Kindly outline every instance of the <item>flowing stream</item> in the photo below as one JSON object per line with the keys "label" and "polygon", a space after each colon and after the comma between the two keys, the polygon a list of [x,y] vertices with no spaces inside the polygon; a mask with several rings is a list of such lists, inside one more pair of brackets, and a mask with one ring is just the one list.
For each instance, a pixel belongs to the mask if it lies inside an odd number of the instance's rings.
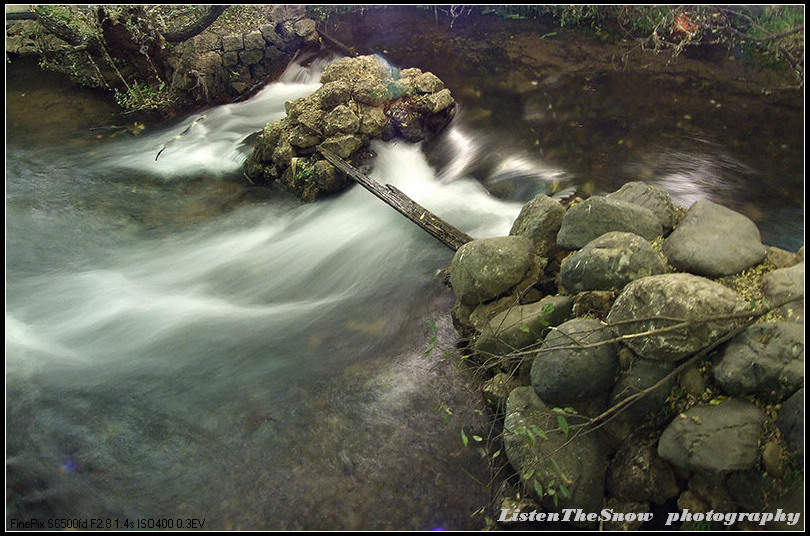
{"label": "flowing stream", "polygon": [[[241,166],[251,150],[245,139],[284,113],[284,102],[314,92],[323,62],[307,67],[293,66],[282,79],[246,102],[213,108],[160,130],[79,143],[17,144],[12,138],[7,149],[7,363],[9,518],[204,518],[211,528],[469,528],[471,512],[486,503],[485,491],[469,492],[475,478],[486,481],[486,467],[473,452],[461,452],[460,429],[479,417],[470,412],[478,400],[449,360],[425,356],[433,329],[450,330],[442,316],[451,294],[439,283],[438,272],[448,265],[453,253],[359,187],[325,201],[304,206],[280,192],[258,193],[241,187]],[[416,144],[378,144],[374,177],[396,186],[475,236],[506,234],[519,209],[519,203],[496,200],[474,179],[441,183]],[[241,201],[222,206],[229,196]]]}
{"label": "flowing stream", "polygon": [[[489,424],[473,380],[439,349],[429,352],[433,335],[452,346],[453,330],[447,318],[453,294],[440,284],[439,272],[449,264],[453,253],[361,188],[304,206],[281,191],[246,187],[241,167],[251,150],[251,135],[284,113],[284,102],[317,90],[324,59],[307,66],[292,65],[283,78],[245,102],[216,107],[165,125],[91,130],[113,115],[98,101],[15,71],[7,90],[6,221],[6,283],[7,519],[97,518],[112,521],[201,519],[212,529],[478,529],[483,523],[470,514],[490,502],[489,468],[475,448],[463,448],[459,432],[465,426],[485,433]],[[476,238],[507,234],[523,203],[539,192],[567,196],[583,185],[581,169],[557,153],[547,158],[509,139],[521,127],[534,137],[551,107],[539,97],[502,107],[523,117],[519,126],[476,119],[477,96],[462,101],[458,118],[445,135],[427,147],[401,142],[375,143],[374,179],[395,185],[430,210]],[[663,138],[654,150],[622,162],[626,180],[650,175],[682,204],[723,191],[752,190],[759,173],[717,148],[723,142],[701,139],[704,151]],[[803,242],[802,207],[776,201],[763,219],[769,243],[794,249]]]}

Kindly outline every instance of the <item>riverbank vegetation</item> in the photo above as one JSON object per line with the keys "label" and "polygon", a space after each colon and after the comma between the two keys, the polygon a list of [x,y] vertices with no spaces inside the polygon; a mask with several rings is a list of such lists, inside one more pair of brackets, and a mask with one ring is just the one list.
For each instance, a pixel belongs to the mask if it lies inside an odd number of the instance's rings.
{"label": "riverbank vegetation", "polygon": [[[761,63],[772,68],[789,70],[796,73],[796,86],[804,86],[804,5],[765,6],[749,5],[714,6],[634,5],[452,5],[448,6],[419,6],[433,11],[437,21],[452,27],[473,16],[494,14],[508,19],[542,19],[553,22],[561,27],[587,29],[601,39],[614,42],[623,41],[631,47],[657,52],[668,52],[676,56],[689,48],[710,45],[725,46],[735,57]],[[311,18],[325,20],[330,14],[367,10],[368,6],[309,6]]]}

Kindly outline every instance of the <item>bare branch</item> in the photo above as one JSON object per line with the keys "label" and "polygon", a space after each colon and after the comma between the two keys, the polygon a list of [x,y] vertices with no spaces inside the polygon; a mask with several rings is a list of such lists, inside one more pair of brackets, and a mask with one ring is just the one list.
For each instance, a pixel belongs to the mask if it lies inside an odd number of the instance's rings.
{"label": "bare branch", "polygon": [[211,5],[204,14],[188,24],[176,29],[164,32],[164,38],[169,42],[175,43],[187,40],[199,34],[214,23],[224,12],[230,5]]}

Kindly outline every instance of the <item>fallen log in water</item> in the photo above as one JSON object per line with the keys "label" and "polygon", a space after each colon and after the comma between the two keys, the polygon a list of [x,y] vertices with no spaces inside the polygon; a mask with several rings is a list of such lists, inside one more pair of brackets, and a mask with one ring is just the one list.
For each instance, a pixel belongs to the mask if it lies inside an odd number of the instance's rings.
{"label": "fallen log in water", "polygon": [[348,176],[393,208],[454,251],[464,244],[472,240],[470,236],[446,222],[415,202],[398,189],[391,185],[382,185],[364,174],[335,154],[325,149],[320,149],[321,154],[340,171]]}

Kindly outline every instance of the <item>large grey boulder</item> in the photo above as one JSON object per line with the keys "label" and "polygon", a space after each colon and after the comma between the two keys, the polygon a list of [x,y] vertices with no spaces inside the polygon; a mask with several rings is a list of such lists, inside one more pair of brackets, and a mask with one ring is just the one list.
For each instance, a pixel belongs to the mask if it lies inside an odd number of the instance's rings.
{"label": "large grey boulder", "polygon": [[524,305],[517,305],[494,316],[486,325],[473,344],[474,350],[483,355],[485,359],[491,356],[503,356],[526,348],[535,345],[545,337],[551,327],[556,326],[568,320],[572,314],[573,301],[572,297],[556,296],[549,296],[537,302]]}
{"label": "large grey boulder", "polygon": [[[534,490],[544,507],[549,511],[561,512],[565,508],[581,509],[586,512],[597,512],[602,508],[608,452],[595,433],[587,433],[572,437],[572,430],[565,433],[560,429],[556,413],[542,401],[530,386],[514,388],[507,399],[503,435],[505,453],[510,463],[516,470],[527,489]],[[568,423],[574,426],[578,421],[569,416]]]}
{"label": "large grey boulder", "polygon": [[707,200],[699,200],[691,206],[678,226],[664,242],[663,251],[670,263],[677,269],[699,275],[714,277],[734,274],[757,264],[767,256],[767,248],[762,244],[760,233],[755,223],[745,216],[732,210]]}
{"label": "large grey boulder", "polygon": [[803,465],[804,453],[804,407],[805,403],[804,396],[804,387],[802,387],[782,404],[780,409],[777,423],[789,447],[797,452]]}
{"label": "large grey boulder", "polygon": [[669,193],[662,189],[639,181],[625,183],[619,190],[606,195],[607,198],[630,202],[647,208],[655,214],[659,221],[665,234],[669,233],[673,228],[675,217],[675,209]]}
{"label": "large grey boulder", "polygon": [[724,392],[733,396],[755,395],[760,399],[775,403],[784,400],[804,385],[804,326],[793,322],[756,323],[733,339],[723,350],[721,360],[712,370],[714,379]]}
{"label": "large grey boulder", "polygon": [[758,460],[759,444],[764,416],[757,406],[749,402],[737,399],[729,399],[717,405],[696,406],[677,416],[667,427],[662,434],[658,445],[658,454],[677,467],[700,472],[714,473],[750,469]]}
{"label": "large grey boulder", "polygon": [[652,416],[658,413],[665,404],[670,393],[677,382],[675,378],[670,379],[654,389],[648,391],[672,371],[675,365],[670,362],[639,358],[634,361],[628,370],[620,374],[610,398],[609,406],[614,406],[643,392],[648,392],[628,405],[614,418],[606,423],[605,429],[616,441],[620,441],[637,431],[639,424],[645,422]]}
{"label": "large grey boulder", "polygon": [[548,257],[557,250],[556,236],[559,231],[566,211],[558,201],[544,194],[539,194],[523,206],[519,215],[514,222],[509,234],[525,236],[533,241],[538,254]]}
{"label": "large grey boulder", "polygon": [[565,249],[579,249],[583,247],[589,242],[610,231],[621,231],[633,233],[651,241],[662,234],[662,228],[656,216],[648,209],[636,204],[600,196],[594,196],[569,208],[564,217],[557,238],[558,245]]}
{"label": "large grey boulder", "polygon": [[662,504],[678,495],[680,491],[672,467],[658,455],[654,442],[642,441],[632,439],[618,449],[611,463],[607,477],[607,489],[610,496],[622,499]]}
{"label": "large grey boulder", "polygon": [[585,245],[582,249],[565,258],[561,265],[559,277],[561,285],[566,292],[572,294],[593,290],[620,290],[631,281],[652,275],[657,275],[669,272],[665,259],[656,251],[648,241],[641,237],[632,233],[614,231],[606,233]]}
{"label": "large grey boulder", "polygon": [[653,360],[676,361],[695,353],[722,336],[740,326],[744,319],[728,318],[728,316],[750,312],[750,304],[734,291],[718,283],[692,274],[676,273],[648,277],[634,281],[627,285],[615,301],[607,318],[609,324],[613,325],[617,335],[626,336],[670,327],[678,323],[675,319],[695,321],[693,325],[640,337],[627,338],[623,342],[640,356]]}
{"label": "large grey boulder", "polygon": [[763,277],[762,284],[764,296],[771,306],[782,304],[778,309],[787,320],[803,323],[804,317],[804,261],[793,266],[774,270]]}
{"label": "large grey boulder", "polygon": [[606,408],[609,395],[614,386],[614,379],[618,365],[616,344],[605,342],[612,338],[612,334],[603,323],[595,319],[576,318],[562,324],[546,336],[543,346],[537,353],[531,368],[531,383],[540,398],[550,404],[562,407],[569,406],[584,414],[594,414]]}
{"label": "large grey boulder", "polygon": [[461,246],[455,253],[450,266],[450,282],[457,299],[463,304],[474,305],[492,300],[507,293],[524,280],[535,262],[535,253],[531,240],[522,236],[507,236],[473,240]]}

